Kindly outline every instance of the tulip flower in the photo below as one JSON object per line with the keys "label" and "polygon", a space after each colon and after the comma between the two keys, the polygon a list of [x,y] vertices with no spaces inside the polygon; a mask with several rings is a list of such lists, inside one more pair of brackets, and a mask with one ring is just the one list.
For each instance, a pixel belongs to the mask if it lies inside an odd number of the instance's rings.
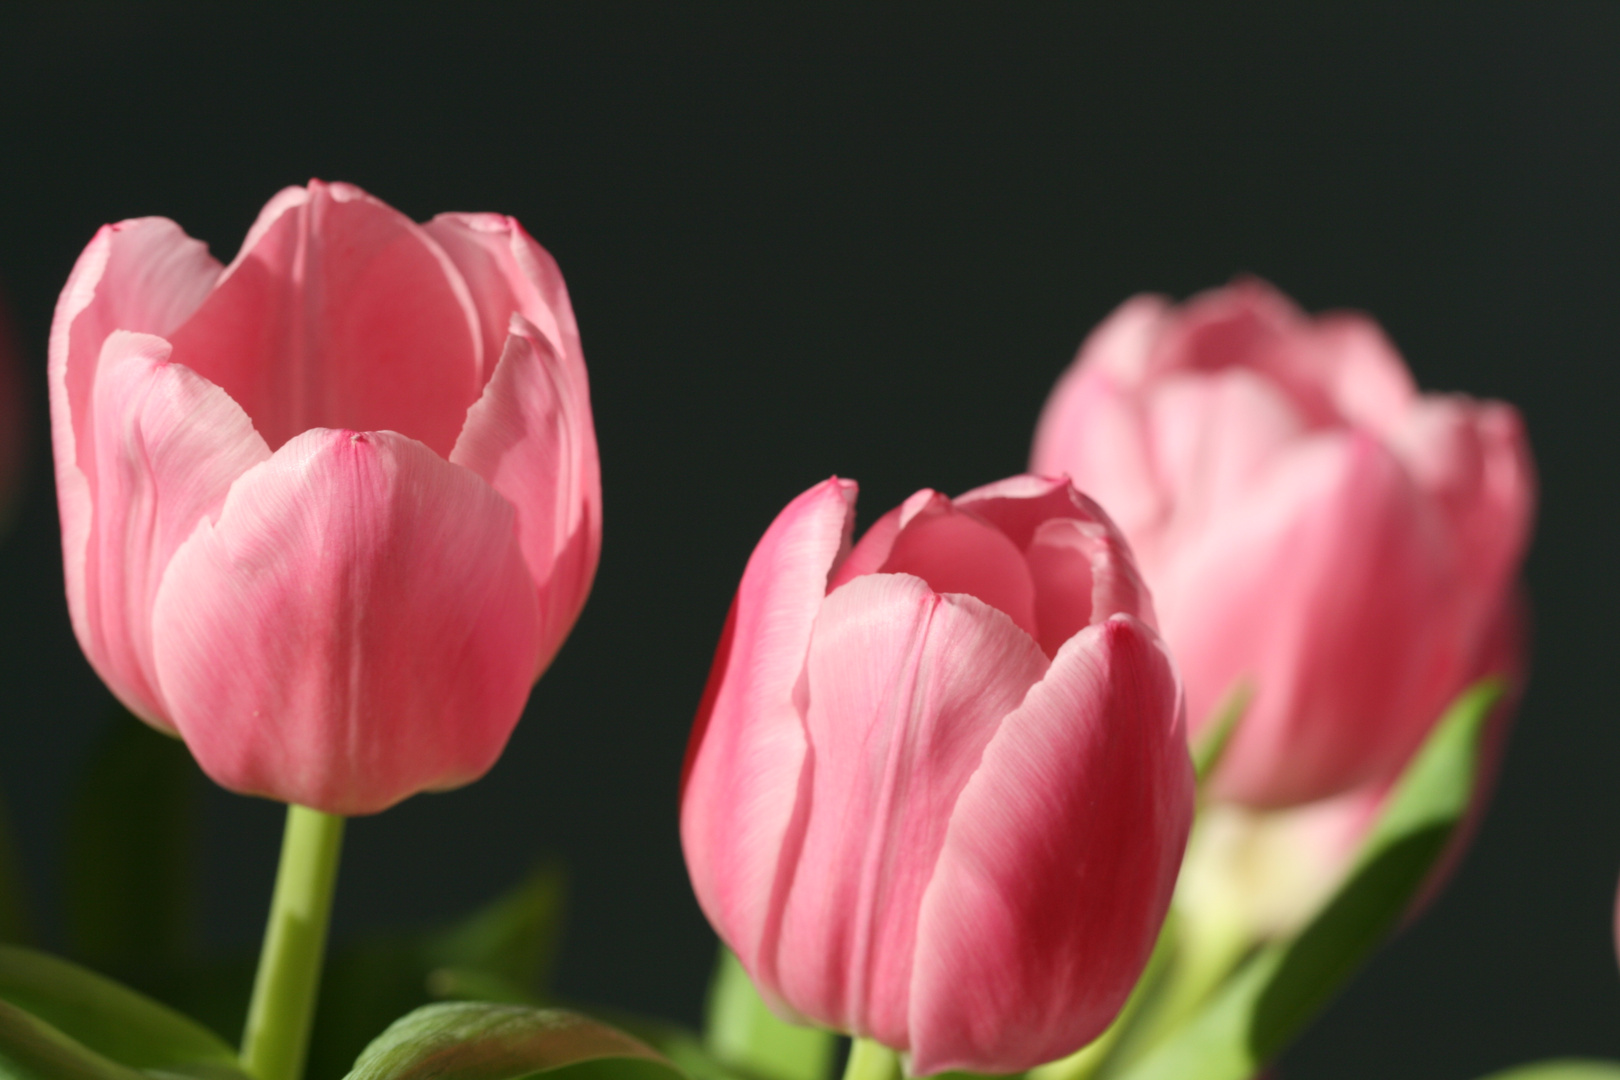
{"label": "tulip flower", "polygon": [[79,258],[60,300],[51,334],[49,376],[67,595],[75,633],[92,664],[118,697],[151,725],[182,736],[208,775],[226,787],[344,815],[376,812],[418,791],[453,788],[479,778],[500,754],[534,682],[556,653],[585,600],[601,543],[598,467],[583,358],[563,280],[551,258],[510,217],[446,213],[420,226],[353,186],[315,182],[272,198],[228,267],[165,218],[141,218],[103,227]]}
{"label": "tulip flower", "polygon": [[831,479],[797,497],[770,526],[749,560],[732,607],[691,739],[682,794],[681,837],[694,888],[705,913],[775,1009],[908,1052],[914,1075],[954,1068],[1013,1073],[1074,1051],[1108,1026],[1142,971],[1169,902],[1190,824],[1193,787],[1178,680],[1127,546],[1105,513],[1065,482],[1018,476],[953,500],[924,489],[877,521],[852,548],[855,484]]}
{"label": "tulip flower", "polygon": [[1507,616],[1532,517],[1534,478],[1523,426],[1512,406],[1454,395],[1419,394],[1400,356],[1371,320],[1351,313],[1309,318],[1262,282],[1245,281],[1175,306],[1156,296],[1130,299],[1092,334],[1048,401],[1036,435],[1032,468],[1042,474],[1067,475],[1107,507],[1129,539],[1155,597],[1162,632],[1181,667],[1194,734],[1211,721],[1219,703],[1243,683],[1254,695],[1213,780],[1216,797],[1258,809],[1297,806],[1387,783],[1397,775],[1451,699],[1477,674],[1495,624]]}

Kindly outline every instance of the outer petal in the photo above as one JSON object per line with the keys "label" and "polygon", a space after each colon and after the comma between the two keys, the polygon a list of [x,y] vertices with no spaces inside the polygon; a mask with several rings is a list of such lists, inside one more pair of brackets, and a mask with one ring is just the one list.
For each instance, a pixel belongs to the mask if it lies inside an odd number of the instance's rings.
{"label": "outer petal", "polygon": [[241,409],[221,390],[182,366],[169,363],[170,345],[160,337],[116,331],[107,338],[98,363],[91,400],[93,503],[79,579],[86,620],[80,637],[88,657],[110,687],[131,709],[159,727],[172,730],[171,713],[161,694],[153,666],[152,605],[169,558],[203,518],[217,513],[233,480],[271,454]]}
{"label": "outer petal", "polygon": [[535,677],[548,665],[566,637],[585,602],[596,570],[601,543],[601,493],[598,454],[583,364],[569,364],[556,351],[551,341],[520,315],[513,315],[504,353],[481,397],[472,407],[449,459],[483,477],[516,507],[519,538],[539,599],[542,626]]}
{"label": "outer petal", "polygon": [[941,596],[910,575],[876,574],[858,578],[828,596],[816,621],[807,663],[805,728],[811,744],[810,785],[801,805],[807,811],[786,893],[779,940],[775,943],[776,985],[794,1009],[829,1025],[906,1047],[918,910],[957,799],[993,734],[1048,666],[1034,642],[1002,613],[969,596]]}
{"label": "outer petal", "polygon": [[1388,775],[1414,750],[1465,672],[1473,647],[1442,525],[1389,452],[1365,436],[1335,433],[1304,440],[1240,503],[1232,505],[1196,544],[1188,544],[1157,581],[1161,624],[1186,680],[1190,713],[1196,730],[1239,678],[1250,678],[1256,693],[1215,778],[1220,795],[1252,805],[1279,807],[1327,797]]}
{"label": "outer petal", "polygon": [[1168,305],[1163,297],[1144,295],[1128,300],[1091,333],[1045,403],[1036,431],[1030,465],[1031,472],[1048,477],[1068,476],[1078,488],[1102,502],[1126,531],[1135,537],[1147,534],[1167,512],[1167,506],[1155,468],[1137,388],[1146,374],[1148,357],[1167,317]]}
{"label": "outer petal", "polygon": [[1391,445],[1419,485],[1440,507],[1451,526],[1453,543],[1469,588],[1488,606],[1495,603],[1522,559],[1528,542],[1536,495],[1534,471],[1521,418],[1511,406],[1495,402],[1477,402],[1465,397],[1431,395],[1409,409],[1392,432]]}
{"label": "outer petal", "polygon": [[65,582],[70,614],[80,643],[89,651],[92,631],[86,607],[85,562],[96,490],[94,436],[91,399],[97,365],[106,337],[117,328],[165,336],[197,309],[223,270],[201,242],[189,238],[172,220],[146,217],[103,227],[80,256],[58,301],[49,340],[49,379],[56,478],[63,537]]}
{"label": "outer petal", "polygon": [[314,427],[401,431],[447,456],[488,375],[479,316],[460,273],[428,233],[403,215],[350,185],[312,182],[307,189],[287,189],[268,204],[237,256],[205,303],[172,336],[176,358],[225,389],[245,409],[272,448]]}
{"label": "outer petal", "polygon": [[997,1073],[1017,1072],[1076,1050],[1110,1024],[1145,965],[1170,900],[1192,818],[1193,780],[1174,669],[1153,632],[1129,616],[1116,616],[1071,638],[1020,708],[1006,717],[959,798],[920,912],[910,1006],[911,1070],[920,1076],[951,1068]]}
{"label": "outer petal", "polygon": [[225,787],[347,815],[376,812],[418,791],[450,789],[478,778],[493,764],[518,718],[530,687],[539,630],[535,599],[517,542],[513,508],[475,475],[445,462],[425,446],[394,433],[315,430],[296,438],[234,484],[216,520],[205,520],[176,553],[158,591],[154,618],[155,666],[176,725],[206,772]]}
{"label": "outer petal", "polygon": [[785,847],[800,797],[807,750],[801,705],[797,697],[814,619],[825,595],[829,570],[848,549],[856,484],[833,478],[799,495],[773,522],[750,557],[731,610],[689,744],[681,797],[681,837],[687,865],[699,903],[711,922],[769,996],[775,996],[774,982],[760,967],[760,944],[768,933],[774,938],[780,903],[777,891]]}
{"label": "outer petal", "polygon": [[560,363],[570,368],[569,378],[584,384],[584,363],[578,330],[561,272],[549,254],[535,242],[515,219],[501,215],[452,213],[439,215],[421,227],[439,243],[465,279],[479,314],[487,357],[500,356],[512,312],[522,314],[546,338]]}

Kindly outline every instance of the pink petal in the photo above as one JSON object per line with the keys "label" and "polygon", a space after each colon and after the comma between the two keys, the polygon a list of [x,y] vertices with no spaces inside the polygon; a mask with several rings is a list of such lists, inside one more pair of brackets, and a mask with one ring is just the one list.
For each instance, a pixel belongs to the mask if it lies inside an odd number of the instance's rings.
{"label": "pink petal", "polygon": [[226,390],[247,412],[272,448],[311,428],[400,431],[447,457],[487,376],[484,339],[475,305],[458,270],[428,233],[404,216],[353,186],[312,181],[308,189],[287,189],[268,204],[241,251],[200,309],[171,335],[176,358]]}
{"label": "pink petal", "polygon": [[176,553],[157,592],[153,629],[157,675],[177,726],[206,773],[230,789],[348,815],[376,812],[418,791],[449,789],[475,780],[494,763],[518,718],[530,688],[539,630],[537,611],[510,504],[472,473],[444,461],[422,444],[391,432],[357,433],[317,429],[298,436],[235,482],[216,520],[205,520]]}
{"label": "pink petal", "polygon": [[557,355],[550,340],[520,315],[513,315],[504,353],[481,397],[472,407],[449,460],[480,475],[516,507],[520,544],[539,596],[541,631],[535,676],[552,660],[581,610],[593,580],[601,544],[601,486],[596,443],[583,364],[569,364]]}
{"label": "pink petal", "polygon": [[1077,488],[1101,502],[1127,533],[1138,536],[1153,528],[1167,511],[1153,463],[1146,424],[1135,392],[1146,374],[1147,358],[1166,318],[1168,305],[1161,296],[1139,296],[1127,301],[1091,333],[1047,400],[1038,423],[1031,456],[1030,472],[1047,477],[1069,477]]}
{"label": "pink petal", "polygon": [[782,853],[799,795],[807,748],[798,692],[814,619],[825,595],[830,568],[848,551],[856,484],[835,477],[808,490],[783,509],[755,548],[742,577],[691,737],[682,784],[681,837],[693,888],[706,915],[769,996],[772,982],[762,977],[760,947],[775,918],[772,899],[785,863]]}
{"label": "pink petal", "polygon": [[[1066,480],[1022,475],[987,485],[954,499],[955,505],[993,524],[1028,555],[1041,531],[1057,520],[1074,521],[1084,526],[1071,536],[1085,538],[1082,547],[1090,564],[1092,579],[1089,621],[1100,621],[1115,612],[1126,612],[1154,626],[1153,603],[1125,538],[1099,505],[1077,490]],[[1047,561],[1052,553],[1044,550],[1033,557],[1043,563],[1039,571],[1031,564],[1039,591],[1041,577],[1054,569]],[[1043,603],[1069,603],[1049,596]],[[1063,533],[1048,533],[1048,544]]]}
{"label": "pink petal", "polygon": [[1211,520],[1226,514],[1233,503],[1246,495],[1262,474],[1308,432],[1304,418],[1275,383],[1249,369],[1237,368],[1209,375],[1169,375],[1155,384],[1144,401],[1158,482],[1169,498],[1170,510],[1157,535],[1138,552],[1151,576],[1157,574],[1163,548],[1173,550],[1209,529]]}
{"label": "pink petal", "polygon": [[1418,390],[1400,354],[1374,320],[1358,313],[1331,313],[1317,317],[1311,331],[1311,351],[1323,358],[1326,384],[1339,413],[1348,422],[1387,436],[1418,399]]}
{"label": "pink petal", "polygon": [[583,385],[585,377],[583,356],[576,322],[561,273],[551,256],[535,242],[515,219],[499,214],[444,213],[422,226],[452,260],[467,283],[478,312],[488,359],[502,355],[511,314],[518,313],[535,326],[550,345],[550,350],[569,371],[569,378]]}
{"label": "pink petal", "polygon": [[58,500],[63,534],[65,582],[70,614],[77,636],[86,649],[93,631],[87,610],[84,564],[96,495],[94,432],[91,401],[98,361],[108,335],[119,329],[166,336],[204,300],[223,269],[201,242],[187,237],[178,225],[166,219],[145,217],[102,228],[80,256],[58,301],[49,342],[49,379]]}
{"label": "pink petal", "polygon": [[1488,604],[1494,604],[1523,557],[1528,543],[1536,496],[1534,470],[1522,421],[1512,406],[1494,402],[1478,402],[1464,397],[1431,395],[1414,404],[1391,433],[1391,444],[1420,488],[1436,501],[1451,526],[1454,544],[1470,588]]}
{"label": "pink petal", "polygon": [[1023,704],[1003,721],[958,799],[919,914],[910,1001],[911,1071],[918,1076],[949,1068],[1008,1074],[1069,1054],[1097,1035],[1112,1021],[1144,967],[1170,900],[1193,813],[1193,782],[1175,674],[1153,632],[1128,616],[1116,616],[1070,640]]}
{"label": "pink petal", "polygon": [[1025,633],[1036,636],[1034,585],[1022,553],[1000,530],[971,514],[954,508],[949,500],[936,497],[906,520],[896,535],[880,571],[889,574],[912,574],[922,579],[936,592],[971,595],[1008,615]]}
{"label": "pink petal", "polygon": [[810,743],[809,784],[800,801],[803,820],[791,872],[784,879],[780,933],[771,952],[777,986],[799,1011],[819,1021],[899,1047],[905,1046],[918,905],[931,876],[952,809],[994,732],[1048,667],[1033,641],[1004,615],[969,596],[939,596],[913,576],[880,574],[859,577],[826,597],[816,622],[805,677],[805,727]]}
{"label": "pink petal", "polygon": [[829,581],[828,592],[857,577],[879,571],[888,558],[901,529],[919,514],[942,512],[950,507],[950,499],[930,489],[921,489],[910,496],[899,506],[889,511],[869,527],[847,556],[839,561]]}
{"label": "pink petal", "polygon": [[1327,797],[1387,775],[1411,754],[1464,671],[1472,645],[1441,523],[1390,453],[1366,436],[1337,432],[1302,440],[1241,503],[1236,503],[1195,543],[1189,543],[1159,577],[1156,593],[1164,636],[1181,665],[1196,731],[1240,678],[1251,680],[1255,694],[1214,779],[1221,796],[1252,805],[1281,806]]}
{"label": "pink petal", "polygon": [[152,605],[169,558],[203,518],[218,512],[233,480],[271,454],[241,409],[222,390],[181,366],[169,363],[170,344],[155,336],[116,331],[107,338],[97,365],[89,415],[95,437],[87,441],[95,453],[88,472],[96,478],[82,558],[74,561],[84,606],[83,648],[100,675],[132,710],[157,726],[171,731],[170,712],[157,685],[152,652]]}

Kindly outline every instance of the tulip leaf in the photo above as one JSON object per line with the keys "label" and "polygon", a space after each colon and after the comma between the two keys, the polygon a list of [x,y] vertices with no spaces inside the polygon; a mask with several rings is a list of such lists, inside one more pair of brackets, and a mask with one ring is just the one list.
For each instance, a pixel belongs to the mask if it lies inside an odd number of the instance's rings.
{"label": "tulip leaf", "polygon": [[479,1002],[453,1002],[425,1006],[398,1020],[364,1050],[346,1080],[518,1080],[545,1075],[567,1080],[684,1080],[683,1074],[661,1054],[619,1030],[569,1011]]}
{"label": "tulip leaf", "polygon": [[142,1080],[142,1074],[92,1051],[49,1024],[10,1003],[0,1000],[0,1075],[9,1080]]}
{"label": "tulip leaf", "polygon": [[544,864],[531,871],[522,882],[460,923],[432,937],[424,946],[424,954],[434,967],[476,971],[527,992],[535,993],[549,973],[557,951],[567,891],[566,875],[559,865]]}
{"label": "tulip leaf", "polygon": [[1482,1080],[1620,1080],[1620,1062],[1583,1059],[1556,1059],[1519,1066],[1491,1074]]}
{"label": "tulip leaf", "polygon": [[5,1025],[6,1053],[64,1055],[71,1049],[87,1062],[68,1075],[100,1076],[95,1060],[105,1060],[125,1069],[151,1070],[189,1076],[212,1075],[240,1077],[234,1049],[198,1023],[119,984],[69,962],[42,953],[13,946],[0,946],[0,1002],[7,1006]]}
{"label": "tulip leaf", "polygon": [[70,815],[65,870],[65,915],[72,952],[87,962],[123,976],[147,975],[172,966],[185,955],[192,921],[196,810],[201,774],[183,743],[157,732],[121,708],[96,747]]}
{"label": "tulip leaf", "polygon": [[822,1029],[792,1024],[776,1016],[764,1002],[739,960],[727,948],[721,948],[711,980],[706,1008],[704,1043],[710,1055],[719,1063],[763,1080],[822,1080],[828,1075],[836,1044],[836,1036]]}
{"label": "tulip leaf", "polygon": [[1121,1074],[1129,1080],[1246,1080],[1259,1072],[1326,1003],[1380,941],[1397,926],[1444,853],[1452,833],[1469,808],[1478,771],[1480,735],[1490,711],[1505,690],[1501,680],[1485,679],[1466,690],[1443,716],[1399,780],[1360,849],[1347,880],[1296,938],[1266,947],[1237,972],[1193,1019]]}
{"label": "tulip leaf", "polygon": [[1253,687],[1246,679],[1235,685],[1216,708],[1215,716],[1191,748],[1196,775],[1201,786],[1208,781],[1218,766],[1240,721],[1245,713],[1253,695]]}
{"label": "tulip leaf", "polygon": [[447,998],[538,1005],[560,935],[566,892],[566,875],[559,865],[541,864],[509,890],[450,927],[426,933],[381,935],[344,943],[334,949],[324,973],[306,1073],[311,1080],[331,1080],[343,1076],[361,1049],[394,1019],[433,1000]]}

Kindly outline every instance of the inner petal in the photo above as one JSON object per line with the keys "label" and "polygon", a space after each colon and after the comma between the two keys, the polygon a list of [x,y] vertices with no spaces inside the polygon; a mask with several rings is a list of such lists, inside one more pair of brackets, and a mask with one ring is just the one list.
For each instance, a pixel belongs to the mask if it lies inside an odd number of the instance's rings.
{"label": "inner petal", "polygon": [[1093,579],[1087,540],[1082,534],[1082,522],[1059,518],[1044,523],[1037,532],[1026,555],[1035,590],[1035,612],[1038,629],[1036,640],[1049,658],[1055,656],[1059,648],[1091,621]]}
{"label": "inner petal", "polygon": [[394,430],[423,442],[447,457],[482,384],[483,344],[476,312],[461,276],[432,239],[405,216],[351,186],[312,183],[307,191],[293,189],[274,199],[250,234],[244,248],[200,309],[172,336],[174,358],[226,390],[244,408],[272,449],[307,429]]}
{"label": "inner petal", "polygon": [[1034,583],[1024,556],[1005,534],[976,516],[954,508],[945,500],[938,500],[912,518],[897,534],[881,573],[908,573],[923,579],[935,593],[968,594],[1007,614],[1015,624],[1033,637],[1037,636]]}

